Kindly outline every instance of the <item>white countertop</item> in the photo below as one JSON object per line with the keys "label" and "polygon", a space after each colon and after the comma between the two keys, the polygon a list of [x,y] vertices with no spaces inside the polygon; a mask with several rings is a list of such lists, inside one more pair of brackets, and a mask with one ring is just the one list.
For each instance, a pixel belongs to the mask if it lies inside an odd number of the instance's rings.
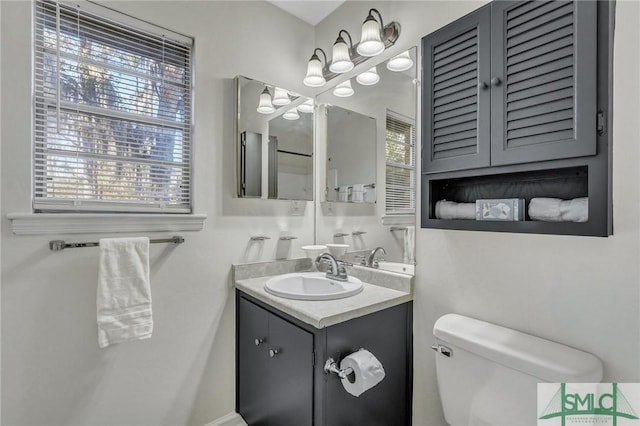
{"label": "white countertop", "polygon": [[359,317],[413,300],[411,293],[363,282],[364,286],[363,291],[353,296],[340,299],[319,301],[293,300],[276,296],[266,292],[264,286],[266,281],[273,276],[264,276],[264,277],[241,279],[235,281],[236,288],[279,310],[303,322],[319,329]]}

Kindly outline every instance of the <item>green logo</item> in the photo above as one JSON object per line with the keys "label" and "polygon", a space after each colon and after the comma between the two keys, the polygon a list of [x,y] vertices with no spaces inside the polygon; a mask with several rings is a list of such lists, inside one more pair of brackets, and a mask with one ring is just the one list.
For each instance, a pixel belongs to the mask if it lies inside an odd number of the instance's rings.
{"label": "green logo", "polygon": [[580,420],[576,419],[579,423],[584,423],[585,418],[589,417],[593,420],[595,416],[609,416],[613,426],[617,426],[618,417],[637,421],[639,418],[626,397],[620,390],[617,383],[611,383],[611,392],[594,392],[594,384],[571,384],[569,391],[563,382],[540,415],[539,420],[545,420],[555,418],[560,418],[562,426],[565,426],[567,418],[573,416],[582,416]]}

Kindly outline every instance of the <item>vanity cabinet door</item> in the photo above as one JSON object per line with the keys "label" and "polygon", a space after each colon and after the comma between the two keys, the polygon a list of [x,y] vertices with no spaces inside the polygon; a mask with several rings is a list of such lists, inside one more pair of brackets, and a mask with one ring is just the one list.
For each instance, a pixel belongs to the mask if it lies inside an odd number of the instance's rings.
{"label": "vanity cabinet door", "polygon": [[492,143],[491,160],[492,165],[514,164],[584,156],[596,155],[596,107],[597,1],[516,2],[496,1],[491,4],[492,51],[491,56],[491,139]]}
{"label": "vanity cabinet door", "polygon": [[269,315],[267,311],[240,297],[238,305],[237,362],[237,383],[238,411],[249,425],[268,425],[269,401],[266,395],[269,395],[268,354],[268,346],[269,338],[268,333]]}
{"label": "vanity cabinet door", "polygon": [[485,6],[448,26],[423,38],[423,98],[424,104],[422,121],[425,125],[425,132],[423,136],[423,172],[428,173],[467,169],[490,166],[490,87],[491,11],[489,6]]}
{"label": "vanity cabinet door", "polygon": [[238,410],[248,425],[289,425],[304,426],[313,424],[313,406],[314,384],[313,379],[314,355],[314,339],[312,334],[271,313],[259,306],[243,298],[239,298],[238,306],[237,377],[237,386]]}
{"label": "vanity cabinet door", "polygon": [[268,393],[263,395],[269,399],[269,424],[276,425],[289,425],[304,426],[313,424],[313,335],[274,315],[269,316],[269,344]]}

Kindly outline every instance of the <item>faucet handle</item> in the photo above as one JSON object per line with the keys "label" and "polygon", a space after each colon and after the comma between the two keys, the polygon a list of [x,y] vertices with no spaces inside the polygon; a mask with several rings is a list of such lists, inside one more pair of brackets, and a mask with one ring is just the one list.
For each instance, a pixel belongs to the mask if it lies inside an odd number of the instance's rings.
{"label": "faucet handle", "polygon": [[373,262],[372,266],[375,268],[379,268],[379,262],[381,261],[385,261],[385,259],[381,257],[377,257]]}
{"label": "faucet handle", "polygon": [[364,255],[355,255],[355,258],[360,260],[360,264],[361,266],[365,266],[367,265],[366,256]]}

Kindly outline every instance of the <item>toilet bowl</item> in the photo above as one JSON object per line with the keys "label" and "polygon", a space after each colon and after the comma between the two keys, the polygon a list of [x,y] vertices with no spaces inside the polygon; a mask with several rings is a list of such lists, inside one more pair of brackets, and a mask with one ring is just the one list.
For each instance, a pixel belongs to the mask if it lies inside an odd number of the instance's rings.
{"label": "toilet bowl", "polygon": [[557,343],[514,330],[456,314],[446,314],[435,322],[433,333],[437,343],[432,347],[436,352],[436,367],[438,387],[446,422],[452,426],[483,426],[488,425],[521,426],[537,424],[537,383],[544,382],[559,383],[600,382],[602,378],[602,362],[594,355]]}

